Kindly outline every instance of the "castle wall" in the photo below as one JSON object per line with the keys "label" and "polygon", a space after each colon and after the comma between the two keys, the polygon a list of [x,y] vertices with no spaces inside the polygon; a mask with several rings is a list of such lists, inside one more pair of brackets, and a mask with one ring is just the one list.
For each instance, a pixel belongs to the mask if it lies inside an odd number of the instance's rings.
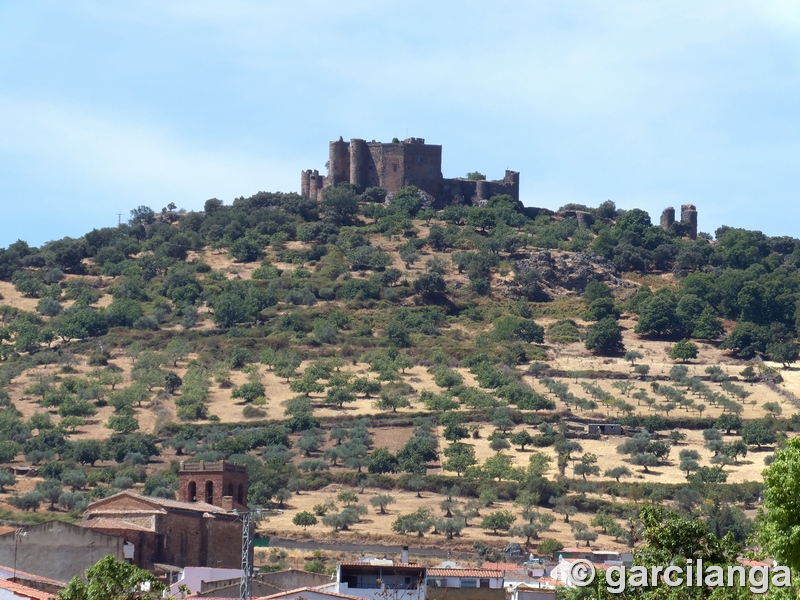
{"label": "castle wall", "polygon": [[369,187],[380,186],[391,194],[413,184],[436,199],[438,204],[458,202],[483,204],[494,195],[509,194],[515,201],[519,201],[519,173],[506,170],[503,180],[474,182],[463,179],[444,179],[441,170],[442,146],[428,144],[421,138],[412,138],[396,143],[367,142],[356,138],[347,143],[341,138],[329,144],[329,175],[323,178],[317,171],[306,170],[301,173],[301,193],[310,198],[320,200],[323,188],[349,182],[360,192]]}
{"label": "castle wall", "polygon": [[507,171],[506,177],[502,180],[484,180],[474,181],[460,178],[454,179],[443,179],[442,196],[445,203],[459,202],[468,204],[485,205],[491,197],[506,194],[511,196],[515,201],[519,201],[519,173]]}
{"label": "castle wall", "polygon": [[461,203],[470,204],[475,196],[477,189],[477,182],[469,180],[455,178],[457,179],[443,179],[443,199],[445,203]]}
{"label": "castle wall", "polygon": [[369,150],[374,162],[377,182],[377,185],[387,190],[387,192],[395,192],[400,190],[405,187],[406,173],[405,152],[402,143],[393,144],[369,143]]}
{"label": "castle wall", "polygon": [[414,185],[436,198],[441,196],[443,179],[441,171],[442,146],[438,145],[427,145],[416,141],[412,143],[406,143],[402,144],[404,155],[404,185]]}

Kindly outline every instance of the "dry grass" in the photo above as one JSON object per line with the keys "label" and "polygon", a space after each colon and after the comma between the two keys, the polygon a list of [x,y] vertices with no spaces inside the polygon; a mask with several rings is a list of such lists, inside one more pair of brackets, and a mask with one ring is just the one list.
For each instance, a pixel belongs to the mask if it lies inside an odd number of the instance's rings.
{"label": "dry grass", "polygon": [[0,304],[11,306],[18,309],[33,312],[34,312],[39,299],[25,297],[15,289],[12,283],[4,281],[0,281],[0,295],[2,295],[2,300],[0,300]]}
{"label": "dry grass", "polygon": [[[520,508],[509,502],[497,502],[492,506],[481,510],[481,517],[470,521],[470,526],[464,529],[458,539],[448,541],[441,535],[426,534],[424,538],[402,536],[393,532],[390,527],[398,515],[411,513],[420,508],[428,508],[437,518],[445,516],[439,505],[446,496],[422,491],[422,498],[417,498],[415,492],[397,491],[389,492],[396,501],[387,507],[386,515],[379,515],[369,503],[369,499],[379,494],[386,494],[384,490],[368,488],[361,494],[359,503],[369,507],[369,514],[347,531],[334,532],[321,524],[306,532],[292,523],[293,516],[301,511],[313,512],[314,505],[327,501],[335,501],[339,491],[350,488],[338,485],[330,485],[320,490],[293,495],[283,510],[269,516],[268,520],[259,524],[259,530],[267,535],[292,537],[307,536],[320,541],[330,538],[345,543],[358,540],[364,543],[372,542],[390,545],[397,545],[411,541],[415,545],[429,544],[451,548],[470,548],[475,541],[482,541],[501,548],[511,541],[518,541],[517,537],[506,534],[495,535],[490,531],[481,529],[479,525],[482,517],[496,510],[509,510],[518,514]],[[560,540],[568,546],[574,542],[569,524],[563,523],[563,517],[559,517],[550,530],[542,535]],[[596,543],[598,547],[622,549],[622,545],[609,536],[601,535]],[[570,521],[582,521],[588,525],[593,515],[579,513]],[[464,498],[458,498],[459,509],[467,502]],[[522,520],[518,519],[515,525],[522,525]],[[549,513],[548,509],[542,509],[542,513]]]}
{"label": "dry grass", "polygon": [[[423,499],[404,491],[391,492],[398,502],[390,506],[388,516],[373,512],[348,532],[333,533],[321,525],[305,533],[290,522],[296,511],[311,510],[314,505],[334,498],[341,487],[332,485],[320,490],[292,496],[285,511],[272,515],[259,529],[269,534],[287,536],[312,535],[315,539],[364,540],[396,544],[407,539],[391,532],[391,524],[397,516],[425,506],[440,516],[441,495],[423,492]],[[580,440],[583,450],[600,456],[601,471],[625,465],[635,473],[629,481],[678,484],[686,480],[678,468],[678,452],[683,449],[698,450],[701,465],[710,465],[711,453],[704,448],[701,431],[683,430],[688,440],[673,449],[668,462],[647,472],[632,466],[615,449],[625,438],[608,436],[598,440]],[[631,375],[631,366],[620,358],[596,357],[587,352],[581,343],[548,345],[548,365],[563,372],[600,371]],[[621,319],[625,347],[643,353],[641,363],[650,365],[650,375],[662,379],[675,364],[668,356],[671,343],[640,338],[633,333],[634,319]],[[286,402],[296,396],[285,381],[263,366],[258,366],[258,376],[267,388],[266,419],[283,419]],[[315,406],[315,415],[324,420],[346,417],[370,418],[379,413],[374,398],[361,397],[341,409],[323,404],[323,395],[313,394],[309,398]],[[746,364],[722,352],[713,344],[698,342],[700,358],[687,364],[690,376],[703,374],[708,365],[719,366],[731,376],[737,376]],[[23,391],[40,376],[55,373],[58,367],[52,365],[30,369],[6,388],[25,419],[44,409]],[[764,384],[744,384],[752,394],[744,406],[743,419],[753,419],[765,417],[764,402],[777,402],[787,418],[798,409]],[[234,263],[224,251],[191,252],[188,260],[201,259],[230,279],[249,279],[259,263]],[[246,422],[242,414],[243,405],[231,397],[231,390],[213,383],[208,401],[209,412],[225,423]],[[397,252],[404,239],[380,237],[372,242],[390,254],[394,266],[412,280],[425,270],[425,261],[435,256],[449,262],[450,252],[423,252],[420,260],[407,270]],[[760,481],[764,457],[772,450],[752,451],[737,464],[725,467],[729,482]],[[142,431],[152,432],[160,422],[175,420],[176,409],[173,398],[135,409]],[[466,548],[478,539],[500,547],[508,541],[508,536],[495,536],[477,527],[478,519],[455,542],[445,542],[441,536],[429,536],[417,542]],[[403,379],[414,388],[411,407],[397,410],[399,416],[424,409],[417,397],[423,391],[441,392],[423,366],[408,369]],[[573,296],[563,296],[546,305],[535,306],[537,321],[546,326],[562,316],[576,314],[582,304]],[[371,427],[375,447],[386,447],[395,453],[411,436],[411,427]],[[104,425],[114,409],[105,406],[70,438],[75,439],[107,439],[112,432]],[[38,299],[22,297],[9,282],[0,282],[1,303],[34,312]],[[456,335],[467,341],[492,325],[459,322],[450,324],[442,333]],[[655,288],[678,285],[672,276],[626,274],[626,279]],[[464,441],[473,444],[481,462],[493,454],[487,439],[493,426],[480,422],[481,438]],[[783,388],[800,396],[800,369],[780,370],[784,378]],[[545,537],[555,537],[567,544],[573,543],[570,527],[559,519]],[[130,380],[132,360],[115,349],[111,361],[122,369],[126,383]],[[513,448],[507,451],[518,467],[526,467],[531,453]],[[372,377],[367,364],[357,362],[343,368],[357,377]],[[32,489],[38,479],[20,479],[8,492],[23,493]],[[292,270],[300,266],[279,261],[273,248],[266,248],[266,255],[279,269]],[[452,267],[447,279],[458,285],[468,285],[468,279]],[[197,329],[214,328],[206,308],[202,308]],[[612,380],[594,380],[590,381],[619,398],[620,392],[611,386]],[[574,379],[562,378],[579,398],[588,396]],[[553,459],[548,477],[556,477],[555,454],[551,447],[538,450]],[[247,382],[247,375],[235,370],[230,374],[234,386]],[[601,536],[596,545],[603,547],[621,547],[611,537]],[[546,393],[545,387],[526,374],[524,380],[539,392]],[[465,369],[458,368],[468,385],[478,387],[474,377]],[[502,502],[482,512],[507,509],[518,511],[512,504]],[[299,551],[287,559],[298,566],[307,558]],[[722,412],[719,408],[708,407],[702,416],[714,418]],[[361,497],[362,505],[381,490],[367,489]],[[301,242],[287,242],[287,249],[300,250],[309,247]],[[84,363],[73,366],[82,377],[92,369]],[[423,239],[430,230],[421,220],[415,223]],[[637,387],[655,397],[646,381],[637,381]],[[107,306],[112,298],[106,292],[96,305]],[[161,458],[163,465],[175,455],[168,448]],[[8,493],[0,494],[0,508],[7,508]],[[646,406],[637,406],[634,415],[650,414]],[[698,416],[676,409],[670,416]],[[575,518],[588,523],[592,515],[582,514]],[[612,419],[616,416],[605,414],[601,406],[598,417]],[[183,377],[187,366],[185,361],[176,372]],[[428,472],[443,473],[438,463]],[[100,289],[106,289],[114,280],[104,280]],[[556,399],[557,408],[563,411],[568,408]],[[718,384],[709,383],[717,392],[723,392]],[[55,411],[49,410],[55,422],[60,421]],[[441,448],[447,446],[438,429]],[[295,454],[294,463],[306,458]],[[566,476],[573,476],[571,466]],[[589,480],[605,479],[602,475]]]}

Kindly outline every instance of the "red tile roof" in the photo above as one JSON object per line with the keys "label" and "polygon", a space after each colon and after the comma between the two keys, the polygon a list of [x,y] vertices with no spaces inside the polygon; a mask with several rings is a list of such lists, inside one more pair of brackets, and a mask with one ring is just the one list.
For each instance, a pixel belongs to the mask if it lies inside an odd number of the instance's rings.
{"label": "red tile roof", "polygon": [[122,519],[103,517],[90,517],[85,521],[80,524],[80,526],[92,529],[121,530],[130,531],[151,532],[154,530]]}
{"label": "red tile roof", "polygon": [[[599,563],[591,561],[591,563],[596,570],[603,570],[603,571],[607,570],[613,566],[619,566],[605,563]],[[563,562],[570,563],[586,560],[585,559],[569,558],[563,558]]]}
{"label": "red tile roof", "polygon": [[461,569],[445,569],[429,568],[427,571],[428,576],[433,577],[457,577],[494,578],[503,577],[504,575],[503,570],[489,569],[473,569],[469,568]]}
{"label": "red tile roof", "polygon": [[46,583],[57,586],[64,587],[64,582],[59,581],[27,572],[0,564],[0,569],[7,571],[12,572],[14,577],[17,577]]}
{"label": "red tile roof", "polygon": [[56,596],[52,594],[17,583],[8,580],[0,579],[0,588],[10,591],[18,595],[27,597],[33,600],[55,600]]}
{"label": "red tile roof", "polygon": [[762,561],[746,559],[742,558],[738,558],[736,561],[745,566],[752,567],[772,567],[775,563],[772,561]]}
{"label": "red tile roof", "polygon": [[234,514],[233,512],[218,506],[202,502],[184,502],[149,496],[144,496],[126,490],[95,502],[89,505],[87,512],[91,513],[95,510],[101,512],[106,510],[102,507],[108,504],[114,499],[121,497],[130,497],[165,508],[171,508],[185,510],[197,511],[221,514]]}
{"label": "red tile roof", "polygon": [[341,562],[339,566],[345,566],[352,567],[350,566],[371,567],[398,568],[425,569],[418,564],[396,563],[390,565],[382,564],[373,564],[369,562],[364,562],[356,561],[354,562]]}
{"label": "red tile roof", "polygon": [[485,563],[484,568],[490,568],[505,571],[525,571],[526,567],[522,565],[515,563],[501,562],[496,563]]}

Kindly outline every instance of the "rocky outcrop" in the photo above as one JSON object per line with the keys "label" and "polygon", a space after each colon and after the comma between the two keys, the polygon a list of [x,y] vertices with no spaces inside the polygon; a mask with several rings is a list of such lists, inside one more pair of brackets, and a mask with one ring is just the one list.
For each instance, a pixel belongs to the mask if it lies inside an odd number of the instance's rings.
{"label": "rocky outcrop", "polygon": [[636,285],[620,278],[618,269],[612,262],[600,256],[581,252],[573,253],[549,250],[542,250],[518,261],[516,265],[518,272],[525,273],[534,270],[538,275],[542,285],[556,293],[565,291],[582,294],[589,282],[594,281],[603,281],[612,287],[623,288],[632,288]]}

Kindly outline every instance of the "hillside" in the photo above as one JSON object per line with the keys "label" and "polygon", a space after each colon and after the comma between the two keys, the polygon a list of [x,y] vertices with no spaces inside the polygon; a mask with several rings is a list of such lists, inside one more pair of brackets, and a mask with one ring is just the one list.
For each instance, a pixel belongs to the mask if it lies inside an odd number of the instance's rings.
{"label": "hillside", "polygon": [[[627,523],[643,500],[705,518],[717,532],[745,540],[761,495],[761,472],[775,449],[800,430],[797,333],[800,241],[725,227],[689,240],[682,222],[662,230],[640,210],[621,211],[609,203],[533,217],[505,196],[493,197],[486,206],[426,207],[424,197],[409,187],[386,204],[381,190],[370,188],[360,195],[347,185],[328,189],[320,203],[291,194],[258,194],[227,205],[209,199],[202,214],[136,208],[127,224],[31,248],[21,241],[0,252],[0,380],[3,384],[0,458],[5,466],[35,465],[39,477],[6,478],[0,496],[6,519],[76,518],[88,501],[128,488],[174,498],[177,460],[226,460],[250,466],[250,505],[275,509],[260,526],[267,535],[386,539],[424,534],[423,543],[471,548],[477,540],[502,548],[510,538],[535,544],[540,538],[613,547],[633,543]],[[589,434],[588,424],[622,424],[621,435]],[[320,525],[307,530],[292,522],[301,512],[315,513]],[[577,221],[575,210],[596,216],[590,228]]]}

